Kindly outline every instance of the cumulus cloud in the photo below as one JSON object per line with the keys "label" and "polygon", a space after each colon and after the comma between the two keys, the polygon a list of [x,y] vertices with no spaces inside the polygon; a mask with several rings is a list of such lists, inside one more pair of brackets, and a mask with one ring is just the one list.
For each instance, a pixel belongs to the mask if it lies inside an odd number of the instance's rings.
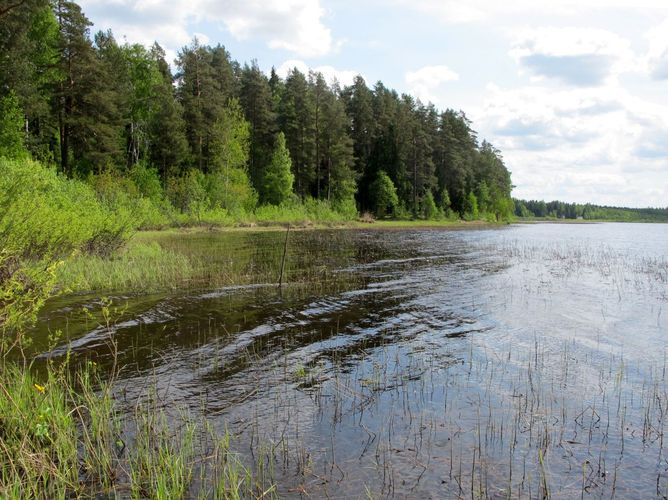
{"label": "cumulus cloud", "polygon": [[629,41],[607,30],[564,27],[549,27],[523,30],[516,35],[510,54],[520,65],[539,78],[552,78],[571,85],[582,86],[591,86],[600,85],[624,71],[632,70],[635,65],[635,56],[631,50]]}
{"label": "cumulus cloud", "polygon": [[519,197],[535,197],[538,192],[542,197],[581,202],[592,201],[600,203],[623,205],[633,204],[663,206],[668,198],[668,114],[668,107],[636,97],[620,87],[612,86],[597,88],[572,88],[561,90],[540,86],[505,89],[489,84],[485,103],[471,115],[480,128],[480,132],[502,150],[507,164],[513,173],[513,181],[517,188],[514,194]]}
{"label": "cumulus cloud", "polygon": [[435,65],[433,66],[426,66],[414,71],[406,72],[405,80],[411,93],[426,102],[431,102],[438,103],[439,99],[435,92],[443,83],[459,80],[459,75],[445,65]]}
{"label": "cumulus cloud", "polygon": [[453,23],[467,23],[481,20],[486,17],[485,6],[480,2],[471,1],[467,2],[463,2],[455,0],[396,0],[397,3],[436,17],[446,22]]}
{"label": "cumulus cloud", "polygon": [[446,23],[453,24],[469,23],[490,20],[497,21],[501,18],[516,19],[520,16],[524,18],[531,16],[548,16],[579,17],[586,13],[608,11],[612,9],[621,10],[637,11],[641,8],[645,13],[662,12],[668,12],[668,6],[663,0],[546,0],[538,2],[534,0],[511,0],[503,2],[496,0],[469,0],[465,2],[453,0],[393,0],[397,4],[433,16]]}
{"label": "cumulus cloud", "polygon": [[272,49],[283,49],[303,57],[315,57],[325,55],[335,48],[330,29],[323,22],[325,12],[318,0],[229,0],[222,2],[211,0],[176,0],[167,2],[163,0],[80,0],[84,11],[103,27],[111,26],[117,35],[125,35],[129,41],[147,44],[155,40],[172,49],[186,44],[190,39],[189,26],[197,22],[207,22],[220,25],[238,40],[261,39]]}
{"label": "cumulus cloud", "polygon": [[664,80],[668,79],[668,18],[663,23],[651,29],[646,35],[649,44],[649,48],[647,56],[647,64],[650,75],[657,80]]}
{"label": "cumulus cloud", "polygon": [[328,65],[319,66],[312,68],[305,62],[302,60],[292,59],[284,62],[276,69],[277,74],[283,78],[285,78],[291,70],[295,68],[306,75],[310,70],[321,73],[329,84],[335,81],[342,85],[351,85],[355,77],[361,73],[351,70],[340,70]]}

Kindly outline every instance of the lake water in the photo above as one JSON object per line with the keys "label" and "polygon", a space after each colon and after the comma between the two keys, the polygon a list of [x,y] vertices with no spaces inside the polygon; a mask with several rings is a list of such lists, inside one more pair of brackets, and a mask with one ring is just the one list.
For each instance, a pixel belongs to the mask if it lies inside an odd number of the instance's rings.
{"label": "lake water", "polygon": [[241,459],[251,467],[267,461],[277,495],[343,498],[388,497],[434,498],[453,497],[647,497],[668,495],[668,465],[663,440],[668,409],[666,366],[668,286],[668,225],[618,224],[540,224],[476,230],[345,230],[290,232],[285,287],[277,288],[284,232],[198,234],[161,240],[161,244],[177,251],[211,256],[211,274],[225,261],[240,259],[251,277],[248,285],[222,288],[182,284],[172,293],[137,297],[113,295],[113,304],[125,308],[108,328],[81,314],[82,306],[94,313],[99,306],[98,297],[65,298],[51,303],[42,316],[38,331],[62,329],[69,338],[48,355],[57,356],[70,349],[74,359],[93,359],[103,367],[111,365],[110,339],[115,340],[116,361],[122,369],[116,385],[119,403],[130,408],[155,382],[162,407],[203,414],[219,431],[230,430]]}

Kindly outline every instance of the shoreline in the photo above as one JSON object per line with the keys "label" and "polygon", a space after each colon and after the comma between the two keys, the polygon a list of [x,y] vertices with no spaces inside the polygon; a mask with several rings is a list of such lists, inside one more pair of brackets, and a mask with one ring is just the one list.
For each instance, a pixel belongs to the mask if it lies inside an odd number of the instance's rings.
{"label": "shoreline", "polygon": [[531,224],[562,224],[585,225],[607,223],[615,223],[626,224],[630,223],[647,224],[660,224],[664,222],[648,221],[585,220],[567,219],[516,219],[508,222],[489,222],[481,220],[470,221],[458,220],[446,220],[442,221],[426,220],[377,220],[372,222],[354,221],[325,223],[301,222],[296,223],[284,222],[275,222],[263,224],[242,224],[230,226],[218,225],[203,225],[167,227],[160,229],[142,229],[137,231],[134,236],[146,236],[161,234],[227,233],[244,232],[271,232],[284,231],[289,227],[291,231],[334,230],[460,230],[501,228],[514,225]]}

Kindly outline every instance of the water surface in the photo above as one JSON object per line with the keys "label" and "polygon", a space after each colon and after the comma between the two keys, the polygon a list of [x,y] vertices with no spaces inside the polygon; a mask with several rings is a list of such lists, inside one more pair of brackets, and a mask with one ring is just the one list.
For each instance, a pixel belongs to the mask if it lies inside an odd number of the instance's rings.
{"label": "water surface", "polygon": [[[91,359],[103,366],[112,365],[112,352],[122,369],[117,385],[120,403],[131,406],[155,381],[162,406],[203,413],[215,427],[234,433],[235,447],[250,467],[259,459],[270,461],[279,496],[440,498],[453,496],[522,497],[658,497],[668,494],[668,465],[663,448],[664,415],[668,408],[666,377],[666,306],[668,302],[668,225],[618,224],[538,224],[479,230],[343,230],[294,232],[290,235],[285,287],[276,288],[284,240],[281,232],[204,234],[160,239],[161,244],[176,251],[209,256],[212,273],[223,272],[229,261],[245,267],[249,284],[215,289],[200,283],[180,285],[174,292],[138,297],[114,293],[110,300],[121,309],[109,325],[82,312],[99,310],[99,297],[71,297],[52,302],[41,317],[40,332],[63,330],[67,339],[46,355],[59,355],[70,349],[74,359]],[[46,349],[46,333],[35,344]]]}

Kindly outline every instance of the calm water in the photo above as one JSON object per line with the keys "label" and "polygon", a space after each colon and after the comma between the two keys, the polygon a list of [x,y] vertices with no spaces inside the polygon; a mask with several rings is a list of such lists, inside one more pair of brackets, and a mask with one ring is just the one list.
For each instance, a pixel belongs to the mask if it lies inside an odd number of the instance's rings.
{"label": "calm water", "polygon": [[[98,310],[99,298],[81,297],[53,301],[43,315],[39,331],[62,329],[67,337],[50,355],[71,349],[75,359],[93,359],[103,366],[111,364],[110,339],[115,340],[121,373],[118,383],[119,402],[130,407],[154,381],[164,408],[203,412],[215,427],[235,434],[235,448],[248,464],[270,461],[279,496],[439,498],[446,497],[647,497],[668,495],[668,466],[663,441],[668,395],[665,370],[668,317],[668,225],[612,224],[578,225],[542,224],[488,230],[334,231],[295,232],[290,235],[286,285],[280,292],[276,286],[284,233],[205,234],[160,241],[173,250],[210,256],[212,273],[218,272],[217,262],[239,259],[258,283],[220,289],[184,286],[170,294],[138,297],[112,296],[113,304],[123,308],[109,329],[81,312]],[[35,345],[46,346],[46,334]]]}

